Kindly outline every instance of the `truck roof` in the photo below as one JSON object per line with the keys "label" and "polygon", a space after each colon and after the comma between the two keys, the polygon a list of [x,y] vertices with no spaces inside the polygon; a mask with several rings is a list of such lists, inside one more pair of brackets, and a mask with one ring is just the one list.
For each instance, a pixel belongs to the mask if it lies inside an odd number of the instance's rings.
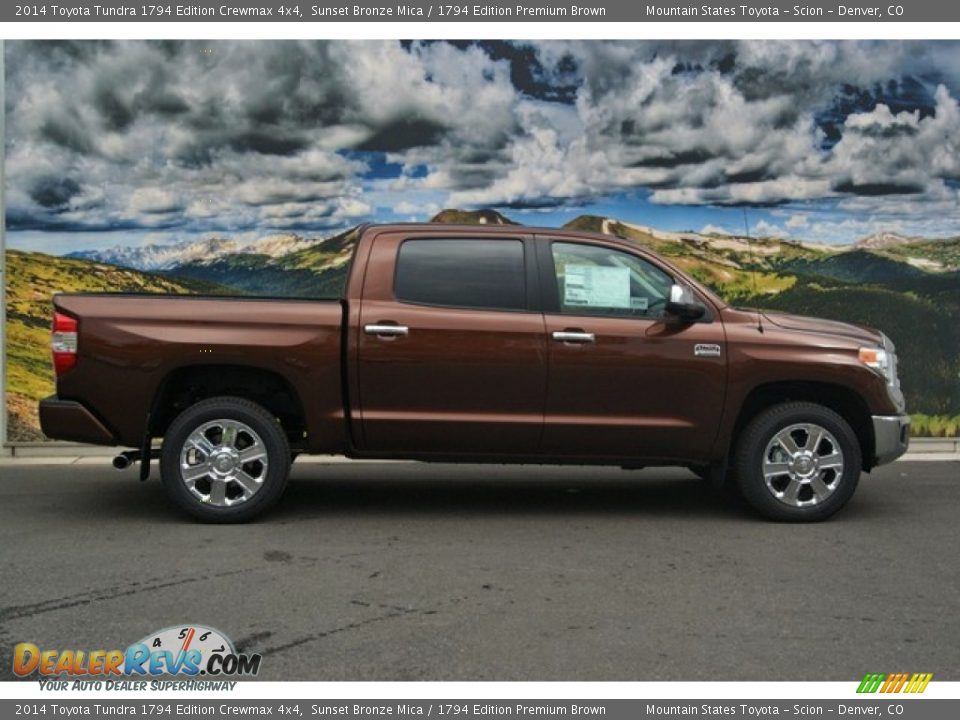
{"label": "truck roof", "polygon": [[638,246],[643,250],[643,246],[622,236],[575,229],[525,225],[519,224],[467,224],[416,222],[393,222],[389,223],[373,223],[360,226],[359,231],[361,235],[372,230],[379,231],[420,231],[434,233],[443,233],[451,231],[478,234],[524,234],[529,235],[570,236],[585,237],[602,240],[626,241],[634,246]]}

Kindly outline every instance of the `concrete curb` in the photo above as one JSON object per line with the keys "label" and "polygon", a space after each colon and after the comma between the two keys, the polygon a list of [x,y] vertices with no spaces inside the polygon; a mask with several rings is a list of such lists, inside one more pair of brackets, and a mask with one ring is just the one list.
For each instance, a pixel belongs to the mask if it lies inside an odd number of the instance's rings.
{"label": "concrete curb", "polygon": [[[119,452],[119,448],[52,442],[50,443],[28,443],[3,446],[0,450],[0,465],[109,465],[109,461]],[[960,438],[912,438],[909,453],[902,457],[900,461],[937,461],[960,462]],[[324,455],[304,455],[297,459],[297,464],[383,463],[388,461],[352,460],[342,456]]]}

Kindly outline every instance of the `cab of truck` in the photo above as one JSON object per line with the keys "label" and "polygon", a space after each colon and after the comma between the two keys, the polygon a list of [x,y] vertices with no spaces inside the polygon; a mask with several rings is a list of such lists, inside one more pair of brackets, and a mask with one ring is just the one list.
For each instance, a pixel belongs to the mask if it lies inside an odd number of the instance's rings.
{"label": "cab of truck", "polygon": [[[48,436],[138,447],[125,457],[149,463],[153,438],[164,438],[159,453],[162,480],[174,501],[193,516],[216,522],[247,520],[266,510],[282,494],[293,455],[304,452],[429,461],[686,466],[714,484],[734,482],[749,502],[766,517],[782,520],[819,520],[831,516],[851,498],[862,473],[905,452],[909,423],[896,372],[896,352],[888,338],[876,330],[809,318],[737,309],[662,258],[627,240],[573,231],[509,226],[453,226],[431,224],[364,227],[347,270],[341,297],[326,300],[70,295],[54,299],[62,329],[53,333],[59,396],[41,403],[41,419]],[[122,387],[122,397],[103,390]]]}

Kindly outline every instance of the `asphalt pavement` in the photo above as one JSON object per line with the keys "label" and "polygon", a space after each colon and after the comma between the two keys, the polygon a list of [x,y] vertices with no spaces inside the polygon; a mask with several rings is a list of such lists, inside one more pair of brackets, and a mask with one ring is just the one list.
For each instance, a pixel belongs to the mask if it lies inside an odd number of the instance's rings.
{"label": "asphalt pavement", "polygon": [[309,680],[859,680],[867,672],[933,672],[938,679],[960,681],[960,462],[897,463],[864,476],[851,504],[831,521],[800,526],[761,521],[733,494],[713,491],[684,470],[425,465],[417,463],[298,464],[281,504],[261,521],[241,526],[206,526],[184,518],[168,503],[157,479],[140,484],[133,469],[119,473],[104,465],[0,465],[0,677],[10,677],[12,645],[28,640],[43,648],[120,649],[158,629],[190,622],[222,629],[243,651],[263,654],[261,678]]}

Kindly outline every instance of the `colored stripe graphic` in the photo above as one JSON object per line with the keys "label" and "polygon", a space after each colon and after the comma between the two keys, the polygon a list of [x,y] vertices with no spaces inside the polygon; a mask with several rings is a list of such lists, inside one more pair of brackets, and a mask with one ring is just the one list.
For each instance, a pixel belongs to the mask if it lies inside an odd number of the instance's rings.
{"label": "colored stripe graphic", "polygon": [[923,693],[933,676],[933,673],[915,673],[912,677],[907,687],[903,692],[910,693]]}
{"label": "colored stripe graphic", "polygon": [[866,673],[857,689],[856,693],[922,693],[933,678],[933,673]]}
{"label": "colored stripe graphic", "polygon": [[891,693],[898,692],[907,679],[907,673],[890,673],[887,677],[885,682],[880,690],[881,693]]}
{"label": "colored stripe graphic", "polygon": [[881,673],[867,673],[864,677],[860,685],[857,690],[857,693],[875,693],[880,686],[885,676]]}

